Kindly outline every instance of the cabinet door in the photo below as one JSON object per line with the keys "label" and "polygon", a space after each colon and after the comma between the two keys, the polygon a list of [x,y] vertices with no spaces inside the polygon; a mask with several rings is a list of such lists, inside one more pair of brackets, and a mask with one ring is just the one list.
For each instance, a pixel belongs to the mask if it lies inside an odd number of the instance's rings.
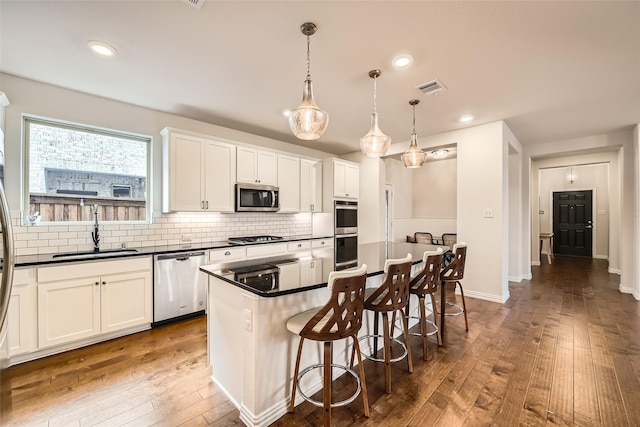
{"label": "cabinet door", "polygon": [[100,283],[102,306],[101,327],[102,333],[110,332],[135,326],[152,323],[152,285],[150,272],[135,272],[137,273],[118,274],[103,276]]}
{"label": "cabinet door", "polygon": [[236,178],[237,182],[250,183],[257,183],[257,164],[258,154],[257,150],[251,148],[238,146],[237,149],[237,161]]}
{"label": "cabinet door", "polygon": [[7,338],[9,346],[9,355],[12,356],[32,351],[36,349],[37,326],[37,301],[36,286],[33,284],[29,284],[29,270],[15,270],[14,280],[8,314],[8,333]]}
{"label": "cabinet door", "polygon": [[333,173],[333,180],[334,178],[333,187],[334,197],[345,197],[347,193],[347,189],[345,180],[346,178],[346,171],[347,165],[343,163],[334,162]]}
{"label": "cabinet door", "polygon": [[320,162],[302,159],[300,161],[300,212],[322,212],[321,192],[322,180],[322,166]]}
{"label": "cabinet door", "polygon": [[298,212],[300,208],[300,186],[301,186],[299,169],[300,159],[295,157],[282,155],[278,155],[278,180],[279,192],[280,212]]}
{"label": "cabinet door", "polygon": [[302,287],[320,283],[322,278],[322,259],[313,259],[309,260],[300,262],[300,286]]}
{"label": "cabinet door", "polygon": [[39,348],[43,348],[94,336],[100,334],[100,281],[99,277],[69,280],[38,285],[38,336]]}
{"label": "cabinet door", "polygon": [[203,147],[204,171],[203,169],[205,194],[204,198],[205,204],[205,210],[216,212],[234,212],[234,193],[235,175],[236,157],[235,146],[228,144],[217,142],[206,142]]}
{"label": "cabinet door", "polygon": [[170,181],[169,185],[170,211],[200,211],[203,209],[204,196],[204,189],[202,181],[202,170],[203,166],[202,151],[202,141],[198,139],[174,134],[171,138],[170,155]]}
{"label": "cabinet door", "polygon": [[294,289],[300,287],[300,266],[296,261],[295,263],[283,264],[278,264],[279,270],[280,268],[278,277],[279,283],[279,290],[281,291],[290,289]]}
{"label": "cabinet door", "polygon": [[358,198],[359,194],[359,167],[354,165],[345,165],[345,179],[344,177],[345,184],[345,197],[354,198]]}
{"label": "cabinet door", "polygon": [[257,156],[257,179],[259,184],[269,185],[278,186],[278,162],[276,153],[267,151],[263,151],[259,150]]}

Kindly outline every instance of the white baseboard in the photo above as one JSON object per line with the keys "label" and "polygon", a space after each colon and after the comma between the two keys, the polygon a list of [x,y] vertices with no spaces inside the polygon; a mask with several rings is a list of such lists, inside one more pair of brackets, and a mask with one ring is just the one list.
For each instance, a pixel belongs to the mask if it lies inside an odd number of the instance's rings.
{"label": "white baseboard", "polygon": [[541,264],[541,262],[539,261],[533,261],[532,259],[531,264],[531,266],[540,266]]}
{"label": "white baseboard", "polygon": [[499,303],[504,304],[509,298],[509,294],[505,297],[498,295],[491,294],[480,292],[469,290],[465,290],[465,296],[480,299],[487,301]]}
{"label": "white baseboard", "polygon": [[519,283],[526,279],[525,275],[521,275],[517,276],[509,276],[507,281]]}
{"label": "white baseboard", "polygon": [[592,257],[596,259],[602,259],[607,260],[610,258],[606,255],[596,255]]}
{"label": "white baseboard", "polygon": [[614,274],[621,275],[621,271],[618,269],[610,267],[608,267],[608,272],[612,274]]}
{"label": "white baseboard", "polygon": [[638,292],[634,289],[630,287],[626,287],[621,282],[619,286],[619,291],[622,293],[627,294],[631,294],[636,300],[640,300],[640,292]]}

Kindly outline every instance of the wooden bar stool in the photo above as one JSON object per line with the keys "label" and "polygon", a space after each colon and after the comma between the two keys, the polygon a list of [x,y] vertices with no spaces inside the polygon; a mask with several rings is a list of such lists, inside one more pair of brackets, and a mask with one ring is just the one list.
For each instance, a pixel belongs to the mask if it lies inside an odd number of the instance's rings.
{"label": "wooden bar stool", "polygon": [[[466,305],[464,297],[464,292],[460,281],[464,278],[464,271],[466,259],[467,245],[463,242],[454,245],[452,251],[454,255],[453,261],[445,267],[443,269],[440,274],[441,288],[440,327],[441,339],[444,339],[445,329],[445,316],[456,316],[464,314],[466,331],[468,331],[468,325]],[[456,304],[445,301],[446,288],[447,284],[453,284],[454,290],[457,285],[459,287],[462,299],[462,307]],[[457,308],[457,311],[452,313],[446,313],[446,304]]]}
{"label": "wooden bar stool", "polygon": [[540,236],[540,255],[541,255],[543,244],[545,241],[547,244],[547,259],[549,264],[552,264],[552,259],[554,258],[553,249],[552,238],[553,240],[554,233],[540,233],[539,238]]}
{"label": "wooden bar stool", "polygon": [[[361,268],[329,273],[328,286],[331,291],[331,296],[329,300],[324,306],[311,309],[301,313],[289,319],[286,326],[290,332],[300,335],[300,339],[295,366],[289,411],[294,412],[296,389],[299,389],[301,396],[315,405],[324,407],[324,426],[331,426],[331,408],[350,404],[361,392],[363,397],[364,415],[369,418],[369,408],[364,369],[357,334],[361,327],[365,296],[366,278],[366,264],[362,264]],[[353,376],[357,383],[357,389],[353,395],[341,402],[332,402],[331,384],[332,380],[332,368],[338,368]],[[323,401],[319,402],[310,398],[300,389],[299,382],[306,373],[319,368],[323,368]],[[299,374],[300,362],[303,345],[305,339],[324,342],[324,352],[323,363],[312,365],[306,368]],[[353,341],[353,348],[350,368],[345,366],[332,363],[332,342],[350,337]],[[358,358],[359,368],[359,377],[353,370],[353,359],[356,354]]]}
{"label": "wooden bar stool", "polygon": [[[437,325],[436,306],[436,300],[434,295],[438,289],[443,253],[443,249],[439,248],[435,251],[426,251],[423,255],[423,260],[424,266],[421,272],[411,280],[409,289],[410,295],[415,295],[418,297],[420,316],[419,314],[420,330],[420,334],[416,334],[412,333],[411,335],[419,335],[422,337],[423,349],[423,360],[428,360],[428,336],[436,334],[440,343],[439,329]],[[428,294],[431,299],[434,322],[427,319],[426,306],[426,297]],[[428,332],[427,323],[434,325],[434,332]]]}
{"label": "wooden bar stool", "polygon": [[[409,288],[411,265],[411,253],[405,259],[387,259],[384,267],[385,279],[379,288],[370,288],[366,289],[364,308],[374,312],[374,325],[375,333],[359,337],[360,341],[374,339],[373,351],[368,354],[364,353],[365,357],[375,362],[385,362],[385,393],[391,393],[391,363],[407,358],[409,373],[413,372],[412,360],[405,309],[409,298]],[[406,345],[397,339],[392,339],[404,349],[403,354],[395,358],[391,359],[391,335],[390,331],[392,326],[389,321],[388,314],[398,312],[402,320]],[[378,334],[378,314],[382,314],[383,324],[383,359],[377,358],[377,340],[382,336]]]}

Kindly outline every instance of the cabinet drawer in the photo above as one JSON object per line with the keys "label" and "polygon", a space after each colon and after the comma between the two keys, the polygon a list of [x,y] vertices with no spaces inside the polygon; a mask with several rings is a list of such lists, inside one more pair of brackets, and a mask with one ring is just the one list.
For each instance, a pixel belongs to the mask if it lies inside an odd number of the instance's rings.
{"label": "cabinet drawer", "polygon": [[78,262],[57,266],[45,267],[37,268],[37,282],[42,283],[47,282],[99,276],[106,274],[127,273],[127,272],[151,270],[152,264],[151,257],[132,257],[119,260],[91,262]]}
{"label": "cabinet drawer", "polygon": [[302,241],[292,242],[288,243],[288,251],[290,252],[303,250],[310,249],[311,247],[311,241],[306,240],[308,241]]}
{"label": "cabinet drawer", "polygon": [[29,269],[16,269],[14,270],[13,279],[13,286],[20,286],[29,284],[30,278],[30,274],[31,270]]}
{"label": "cabinet drawer", "polygon": [[247,257],[250,258],[265,256],[270,255],[286,254],[287,250],[287,243],[279,243],[277,244],[273,244],[259,245],[247,247]]}
{"label": "cabinet drawer", "polygon": [[317,248],[333,247],[333,239],[328,238],[330,239],[317,239],[312,241],[312,248],[316,249]]}
{"label": "cabinet drawer", "polygon": [[213,250],[209,252],[209,262],[213,263],[214,262],[226,261],[235,260],[240,260],[246,258],[246,248],[242,247],[237,247],[233,248],[226,248],[217,250]]}

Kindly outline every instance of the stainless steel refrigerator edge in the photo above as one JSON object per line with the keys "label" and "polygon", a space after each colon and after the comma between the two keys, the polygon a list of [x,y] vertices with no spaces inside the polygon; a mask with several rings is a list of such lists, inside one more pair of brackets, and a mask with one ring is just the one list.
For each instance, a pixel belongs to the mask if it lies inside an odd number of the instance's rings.
{"label": "stainless steel refrigerator edge", "polygon": [[5,368],[8,366],[8,346],[7,339],[8,321],[7,317],[9,302],[11,295],[15,260],[14,245],[10,214],[7,201],[2,183],[0,183],[0,221],[2,240],[1,269],[0,292],[0,424],[2,424],[5,417],[11,406],[11,390],[10,383],[7,381]]}

